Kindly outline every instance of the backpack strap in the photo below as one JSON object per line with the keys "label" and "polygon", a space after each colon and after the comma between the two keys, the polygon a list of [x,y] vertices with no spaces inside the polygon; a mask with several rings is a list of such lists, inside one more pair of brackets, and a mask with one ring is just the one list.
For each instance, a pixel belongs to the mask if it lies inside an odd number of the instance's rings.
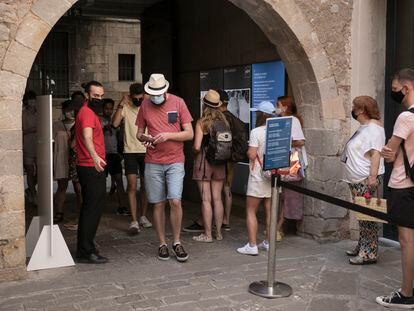
{"label": "backpack strap", "polygon": [[[401,143],[401,147],[403,154],[404,164],[406,176],[408,179],[410,176],[410,166],[407,154],[405,147],[405,141],[404,139]],[[414,113],[414,108],[412,108],[408,110],[409,112]]]}
{"label": "backpack strap", "polygon": [[405,144],[405,140],[403,140],[401,144],[401,148],[403,153],[404,164],[406,176],[407,178],[410,177],[409,170],[410,172],[410,165],[408,159],[408,158],[404,144]]}

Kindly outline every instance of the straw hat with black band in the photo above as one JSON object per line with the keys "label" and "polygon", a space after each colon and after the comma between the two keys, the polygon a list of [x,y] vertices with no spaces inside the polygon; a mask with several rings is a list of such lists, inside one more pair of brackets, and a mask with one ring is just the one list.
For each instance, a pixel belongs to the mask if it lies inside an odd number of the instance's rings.
{"label": "straw hat with black band", "polygon": [[209,107],[213,108],[217,108],[221,106],[222,104],[221,100],[220,102],[220,97],[219,93],[213,90],[209,90],[205,95],[202,100],[203,104]]}
{"label": "straw hat with black band", "polygon": [[147,94],[156,96],[159,95],[166,93],[169,87],[169,83],[165,78],[163,74],[159,74],[155,73],[151,75],[149,81],[145,84],[144,89]]}

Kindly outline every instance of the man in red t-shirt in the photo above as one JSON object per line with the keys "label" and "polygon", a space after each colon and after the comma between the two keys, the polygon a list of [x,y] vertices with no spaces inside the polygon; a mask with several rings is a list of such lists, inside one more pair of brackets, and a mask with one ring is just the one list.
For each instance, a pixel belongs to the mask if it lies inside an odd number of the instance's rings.
{"label": "man in red t-shirt", "polygon": [[[184,161],[183,142],[193,138],[192,118],[183,99],[171,94],[167,93],[169,84],[162,74],[152,74],[149,81],[145,85],[145,92],[149,94],[149,98],[145,98],[139,111],[136,123],[138,127],[137,138],[147,146],[145,161],[145,185],[149,202],[154,204],[154,214],[153,219],[160,241],[158,256],[159,260],[169,260],[169,252],[165,237],[165,207],[167,199],[171,208],[170,213],[170,219],[174,238],[172,249],[178,261],[183,262],[188,259],[188,255],[185,251],[180,241],[182,214],[181,200],[184,175]],[[148,134],[144,134],[147,129]]]}
{"label": "man in red t-shirt", "polygon": [[103,113],[103,100],[104,90],[102,84],[96,81],[91,81],[85,85],[85,92],[87,101],[82,107],[77,115],[75,125],[76,150],[77,160],[77,170],[78,176],[81,186],[83,202],[80,214],[78,227],[77,256],[81,262],[100,264],[107,262],[107,258],[99,255],[95,246],[94,240],[102,213],[106,191],[106,176],[104,170],[106,164],[105,159],[105,150],[103,130],[98,115]]}

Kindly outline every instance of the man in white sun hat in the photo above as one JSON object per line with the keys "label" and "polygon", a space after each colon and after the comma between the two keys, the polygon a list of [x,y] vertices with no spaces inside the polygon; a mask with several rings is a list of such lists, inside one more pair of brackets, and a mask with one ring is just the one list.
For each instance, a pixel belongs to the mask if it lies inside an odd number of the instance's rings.
{"label": "man in white sun hat", "polygon": [[[183,181],[185,173],[184,166],[185,159],[183,150],[184,142],[193,138],[192,118],[183,99],[167,92],[169,85],[163,74],[152,74],[143,89],[150,97],[144,99],[137,117],[137,138],[147,146],[145,161],[145,185],[149,202],[154,204],[154,210],[153,221],[160,240],[160,246],[158,250],[158,259],[163,260],[169,260],[169,251],[165,236],[165,206],[168,199],[171,208],[170,213],[170,220],[174,238],[172,248],[174,254],[179,262],[183,262],[188,259],[188,255],[185,251],[180,241],[180,236],[182,217],[182,210],[181,199],[183,187]],[[144,134],[147,129],[148,134]]]}

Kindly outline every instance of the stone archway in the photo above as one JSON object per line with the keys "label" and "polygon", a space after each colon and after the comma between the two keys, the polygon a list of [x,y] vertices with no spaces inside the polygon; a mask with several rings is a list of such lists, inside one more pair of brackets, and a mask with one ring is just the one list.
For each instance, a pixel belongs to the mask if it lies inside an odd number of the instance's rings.
{"label": "stone archway", "polygon": [[[77,0],[18,0],[7,4],[1,4],[4,8],[0,16],[8,22],[9,28],[5,29],[0,28],[0,202],[0,280],[9,280],[25,277],[24,206],[21,131],[21,100],[32,64],[44,40],[54,25]],[[335,174],[328,171],[330,167],[336,173],[337,155],[342,139],[339,131],[344,119],[344,96],[340,96],[330,62],[323,46],[318,39],[318,34],[295,1],[263,0],[228,0],[246,12],[259,25],[270,41],[275,44],[286,66],[292,84],[295,97],[301,107],[307,126],[306,134],[310,142],[320,143],[317,148],[310,148],[312,170],[309,177],[310,182],[323,189],[323,181],[331,180],[336,181],[340,179]],[[325,221],[323,205],[319,205],[310,200],[307,204],[312,208],[306,212],[309,220],[304,222],[300,231],[319,238],[325,237],[327,232],[337,231],[341,224],[342,214],[335,215]],[[334,181],[330,187],[328,192],[341,193]],[[324,143],[319,139],[324,135]]]}

